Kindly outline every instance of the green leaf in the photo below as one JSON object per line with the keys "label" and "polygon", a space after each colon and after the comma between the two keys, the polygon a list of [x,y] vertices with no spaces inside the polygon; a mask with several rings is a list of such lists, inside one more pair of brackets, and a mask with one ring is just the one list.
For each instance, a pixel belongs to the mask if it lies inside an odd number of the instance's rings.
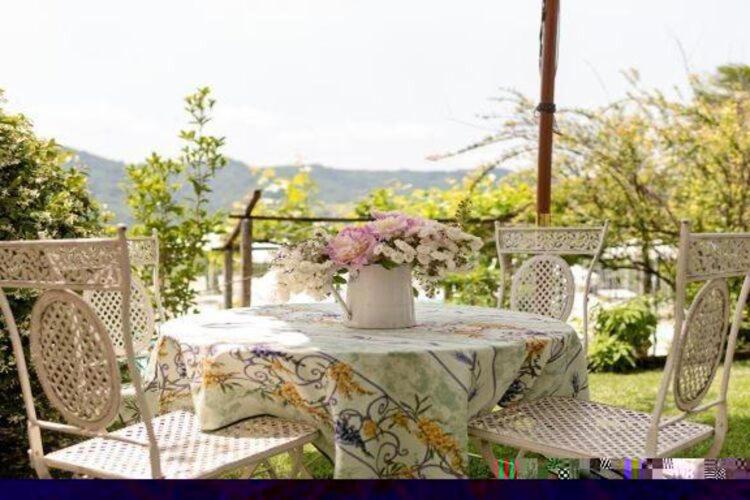
{"label": "green leaf", "polygon": [[379,262],[380,265],[386,269],[390,270],[395,268],[399,266],[399,264],[397,264],[388,259],[384,259]]}

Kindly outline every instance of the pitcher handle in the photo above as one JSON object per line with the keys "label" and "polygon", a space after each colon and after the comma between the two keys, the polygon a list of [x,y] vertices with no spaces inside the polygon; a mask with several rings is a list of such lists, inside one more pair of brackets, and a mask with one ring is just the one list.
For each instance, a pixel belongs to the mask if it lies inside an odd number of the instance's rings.
{"label": "pitcher handle", "polygon": [[341,296],[337,289],[331,284],[330,289],[336,301],[342,308],[346,317],[348,321],[352,320],[352,313],[344,300]]}

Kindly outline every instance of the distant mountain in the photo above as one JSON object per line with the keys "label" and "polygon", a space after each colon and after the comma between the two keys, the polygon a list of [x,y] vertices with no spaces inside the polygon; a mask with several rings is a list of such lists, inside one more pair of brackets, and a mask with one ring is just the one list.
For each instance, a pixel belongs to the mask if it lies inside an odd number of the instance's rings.
{"label": "distant mountain", "polygon": [[[460,171],[366,170],[345,170],[316,165],[310,165],[311,176],[319,188],[318,199],[325,204],[343,204],[352,203],[366,196],[372,189],[397,183],[415,188],[447,187],[451,179],[460,179],[464,173]],[[116,221],[129,222],[130,216],[125,200],[125,194],[121,187],[125,180],[125,163],[104,158],[85,151],[70,149],[78,158],[78,162],[86,166],[91,190],[95,197],[114,213]],[[251,169],[248,165],[231,159],[228,165],[218,172],[213,182],[210,203],[211,209],[219,209],[230,210],[234,203],[242,200],[257,187],[262,174],[263,169]],[[296,166],[278,166],[273,168],[278,177],[291,177],[300,168]],[[499,170],[495,173],[499,176],[505,175],[506,171]]]}

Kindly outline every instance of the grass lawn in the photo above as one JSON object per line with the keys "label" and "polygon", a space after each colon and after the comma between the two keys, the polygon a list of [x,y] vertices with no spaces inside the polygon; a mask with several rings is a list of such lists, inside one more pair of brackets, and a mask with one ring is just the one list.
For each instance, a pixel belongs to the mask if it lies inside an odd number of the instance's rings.
{"label": "grass lawn", "polygon": [[[617,405],[648,412],[653,410],[662,373],[662,369],[656,369],[627,374],[596,373],[589,376],[591,400]],[[750,457],[750,361],[739,361],[734,363],[728,398],[729,402],[729,430],[720,456],[729,457]],[[305,461],[315,478],[331,478],[333,473],[332,465],[311,447],[305,449]],[[470,457],[470,475],[474,478],[483,478],[490,477],[489,470],[479,458]],[[711,443],[709,440],[679,454],[681,458],[704,457]],[[289,460],[285,456],[272,459],[272,463],[280,474],[287,474],[290,469]],[[695,416],[692,420],[712,425],[714,410],[710,410],[702,414]],[[721,377],[720,370],[709,393],[704,401],[707,402],[716,398]],[[497,446],[495,452],[497,457],[510,458],[515,456],[514,450]],[[667,399],[668,415],[677,414],[670,394]],[[258,477],[264,477],[262,471]]]}

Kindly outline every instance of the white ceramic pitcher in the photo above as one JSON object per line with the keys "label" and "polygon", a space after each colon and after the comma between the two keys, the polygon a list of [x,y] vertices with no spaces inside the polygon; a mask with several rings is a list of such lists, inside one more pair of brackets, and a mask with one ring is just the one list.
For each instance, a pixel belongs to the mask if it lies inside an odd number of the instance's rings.
{"label": "white ceramic pitcher", "polygon": [[364,267],[357,272],[351,273],[348,283],[345,302],[337,291],[333,289],[333,295],[344,311],[344,324],[352,328],[373,329],[397,329],[415,326],[414,300],[412,284],[412,272],[410,266],[400,266],[389,270],[379,265],[371,265]]}

